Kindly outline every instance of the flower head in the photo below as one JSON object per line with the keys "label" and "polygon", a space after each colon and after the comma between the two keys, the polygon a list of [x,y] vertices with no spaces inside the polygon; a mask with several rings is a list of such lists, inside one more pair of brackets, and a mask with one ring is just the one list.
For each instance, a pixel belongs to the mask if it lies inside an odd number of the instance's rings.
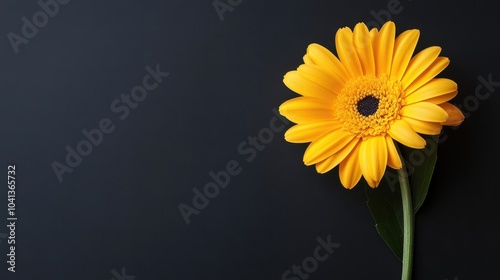
{"label": "flower head", "polygon": [[362,175],[371,187],[377,187],[385,172],[386,166],[396,169],[402,168],[402,163],[397,151],[394,140],[406,146],[417,149],[423,149],[427,142],[418,134],[439,135],[443,125],[457,126],[464,120],[464,116],[458,108],[448,102],[457,95],[457,84],[449,79],[435,77],[449,65],[449,58],[439,56],[442,48],[435,46],[429,47],[413,55],[419,36],[419,30],[414,29],[405,31],[396,38],[395,23],[388,21],[379,30],[375,28],[369,30],[364,23],[358,23],[353,30],[347,27],[339,29],[334,38],[338,57],[319,44],[310,44],[304,57],[304,64],[286,74],[283,81],[287,87],[302,96],[285,101],[280,107],[280,113],[296,124],[285,133],[285,140],[294,143],[310,143],[306,150],[303,158],[306,165],[315,165],[318,173],[325,173],[338,165],[341,182],[345,188],[351,189],[357,184]]}

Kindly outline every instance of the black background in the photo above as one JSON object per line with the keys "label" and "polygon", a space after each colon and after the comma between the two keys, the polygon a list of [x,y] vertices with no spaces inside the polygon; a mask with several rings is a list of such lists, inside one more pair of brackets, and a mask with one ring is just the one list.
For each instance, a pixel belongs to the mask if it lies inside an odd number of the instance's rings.
{"label": "black background", "polygon": [[[413,27],[421,30],[417,51],[432,45],[439,45],[452,64],[440,75],[457,81],[460,94],[453,100],[468,116],[459,129],[444,128],[448,139],[439,145],[438,161],[427,200],[416,216],[415,279],[498,279],[499,221],[497,168],[499,155],[495,130],[499,127],[500,86],[490,88],[491,96],[474,97],[481,77],[500,82],[498,15],[493,2],[400,0],[382,1],[230,1],[235,7],[219,16],[211,1],[141,0],[69,1],[16,53],[7,36],[11,32],[22,35],[23,17],[30,19],[41,9],[36,1],[3,0],[0,6],[0,86],[1,167],[6,180],[7,165],[16,164],[16,273],[7,272],[7,239],[0,238],[0,279],[112,279],[123,270],[134,279],[282,279],[282,273],[312,256],[319,237],[341,244],[307,279],[400,279],[401,265],[379,237],[365,202],[364,181],[349,192],[340,185],[337,169],[321,176],[301,162],[306,145],[290,144],[283,140],[284,130],[276,133],[253,158],[238,151],[238,146],[267,129],[279,104],[296,95],[282,84],[282,76],[299,65],[308,43],[317,42],[334,51],[334,35],[338,28],[362,21],[380,26],[387,18],[395,21],[398,34]],[[221,171],[233,159],[242,169],[198,215],[192,215],[187,226],[178,208],[181,202],[192,206],[193,188],[201,189],[212,179],[207,173]],[[51,166],[54,161],[65,163],[66,145],[75,148],[85,138],[81,131],[97,128],[102,118],[109,118],[115,127],[71,173],[65,173],[60,183]],[[123,120],[109,108],[111,103],[142,83],[147,65],[171,74]],[[7,234],[7,181],[0,190],[0,234]]]}

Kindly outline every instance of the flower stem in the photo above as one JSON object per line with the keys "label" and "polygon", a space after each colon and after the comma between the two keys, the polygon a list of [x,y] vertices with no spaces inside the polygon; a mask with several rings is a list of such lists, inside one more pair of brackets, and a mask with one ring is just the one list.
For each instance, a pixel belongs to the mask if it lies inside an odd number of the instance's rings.
{"label": "flower stem", "polygon": [[411,191],[407,172],[406,167],[403,162],[402,168],[398,170],[398,177],[400,184],[402,200],[403,212],[403,235],[404,233],[403,242],[403,259],[402,276],[402,280],[410,280],[412,275],[413,252],[414,234],[414,215],[412,203]]}

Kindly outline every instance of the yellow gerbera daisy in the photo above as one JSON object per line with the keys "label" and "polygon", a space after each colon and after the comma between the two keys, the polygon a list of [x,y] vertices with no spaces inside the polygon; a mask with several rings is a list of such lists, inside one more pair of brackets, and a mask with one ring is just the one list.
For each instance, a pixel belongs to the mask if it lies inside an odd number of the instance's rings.
{"label": "yellow gerbera daisy", "polygon": [[369,30],[364,23],[358,23],[353,30],[347,27],[339,29],[335,37],[335,42],[338,58],[323,46],[316,44],[310,44],[304,57],[304,64],[286,74],[283,81],[287,87],[302,96],[285,101],[280,107],[280,113],[296,124],[285,133],[285,140],[294,143],[310,143],[305,152],[303,160],[306,165],[315,165],[318,173],[324,173],[339,165],[339,174],[342,185],[349,190],[359,182],[362,175],[371,187],[377,187],[385,172],[386,166],[396,169],[402,168],[402,163],[393,140],[412,148],[423,149],[427,142],[418,134],[438,135],[444,125],[458,126],[464,119],[462,112],[448,101],[457,95],[457,84],[449,79],[435,77],[449,65],[449,58],[439,56],[441,48],[436,46],[428,47],[412,57],[419,37],[419,30],[415,29],[405,31],[396,38],[395,23],[388,21],[379,30],[375,28]]}

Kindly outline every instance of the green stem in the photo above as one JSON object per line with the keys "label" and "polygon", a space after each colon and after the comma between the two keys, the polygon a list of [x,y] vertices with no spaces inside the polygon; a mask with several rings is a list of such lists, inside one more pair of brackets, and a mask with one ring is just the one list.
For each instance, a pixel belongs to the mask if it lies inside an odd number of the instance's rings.
{"label": "green stem", "polygon": [[[403,240],[403,259],[402,276],[402,280],[410,280],[412,275],[413,250],[414,236],[414,215],[412,203],[411,191],[406,168],[403,164],[402,168],[398,170],[398,176],[400,184],[402,200],[403,212],[403,221],[404,219],[403,228],[404,237]],[[401,156],[402,162],[403,162],[403,158]]]}

